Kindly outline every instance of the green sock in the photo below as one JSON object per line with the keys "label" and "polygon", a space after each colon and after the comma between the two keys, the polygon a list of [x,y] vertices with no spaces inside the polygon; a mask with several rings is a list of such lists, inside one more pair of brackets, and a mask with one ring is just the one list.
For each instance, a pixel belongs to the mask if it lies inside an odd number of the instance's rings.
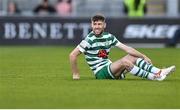
{"label": "green sock", "polygon": [[140,58],[139,57],[136,61],[136,65],[141,68],[149,72],[153,73],[157,73],[161,70],[160,69],[156,67],[151,64],[149,64],[144,60]]}
{"label": "green sock", "polygon": [[137,76],[148,79],[153,80],[155,75],[155,74],[152,73],[144,70],[134,65],[131,71],[129,72],[132,74],[136,76]]}

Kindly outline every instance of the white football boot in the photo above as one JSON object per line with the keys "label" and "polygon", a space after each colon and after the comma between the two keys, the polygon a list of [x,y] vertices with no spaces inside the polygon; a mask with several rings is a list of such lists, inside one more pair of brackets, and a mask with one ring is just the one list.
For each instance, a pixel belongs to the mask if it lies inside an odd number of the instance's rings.
{"label": "white football boot", "polygon": [[161,73],[168,72],[165,70],[161,70],[161,71],[157,73],[154,77],[154,80],[163,81],[166,77],[167,76]]}
{"label": "white football boot", "polygon": [[174,72],[176,68],[173,64],[173,66],[167,67],[169,68],[161,69],[162,70],[162,74],[165,75],[169,75],[173,72]]}
{"label": "white football boot", "polygon": [[154,80],[163,81],[166,77],[168,75],[175,71],[176,67],[174,65],[172,66],[171,66],[167,68],[161,69],[162,70],[158,73],[156,74],[158,75],[156,75]]}

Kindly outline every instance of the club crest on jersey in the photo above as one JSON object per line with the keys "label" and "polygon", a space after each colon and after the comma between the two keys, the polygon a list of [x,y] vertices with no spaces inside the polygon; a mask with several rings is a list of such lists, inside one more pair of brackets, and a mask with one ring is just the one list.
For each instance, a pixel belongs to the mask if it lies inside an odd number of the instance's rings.
{"label": "club crest on jersey", "polygon": [[108,58],[108,54],[107,54],[106,50],[99,50],[98,55],[98,57],[104,58]]}

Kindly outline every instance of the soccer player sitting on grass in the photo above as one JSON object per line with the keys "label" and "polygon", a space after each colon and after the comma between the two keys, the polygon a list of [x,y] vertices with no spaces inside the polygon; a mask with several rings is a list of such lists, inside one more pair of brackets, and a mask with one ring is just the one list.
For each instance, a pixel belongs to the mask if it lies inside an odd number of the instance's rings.
{"label": "soccer player sitting on grass", "polygon": [[[105,17],[102,15],[96,15],[91,18],[91,20],[92,32],[89,33],[85,39],[81,41],[81,43],[70,53],[69,57],[73,75],[73,79],[78,79],[80,78],[79,71],[77,65],[77,60],[78,56],[82,53],[84,53],[86,61],[95,75],[96,79],[120,79],[125,77],[124,74],[128,72],[133,75],[137,76],[151,80],[156,80],[161,81],[165,79],[167,75],[168,75],[174,71],[175,71],[175,66],[171,66],[167,68],[162,69],[156,68],[158,67],[153,66],[151,60],[145,55],[139,52],[133,48],[126,45],[117,40],[115,36],[107,32],[103,32],[106,27]],[[127,55],[120,59],[114,62],[111,62],[108,58],[109,53],[112,46],[115,46],[121,49],[127,53]]]}

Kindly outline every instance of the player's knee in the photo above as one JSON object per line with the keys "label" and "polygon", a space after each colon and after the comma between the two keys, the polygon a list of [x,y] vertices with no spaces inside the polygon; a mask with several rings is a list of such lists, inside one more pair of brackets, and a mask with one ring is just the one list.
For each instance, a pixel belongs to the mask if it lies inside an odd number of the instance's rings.
{"label": "player's knee", "polygon": [[129,60],[125,58],[123,60],[122,58],[122,63],[128,72],[129,71],[130,71],[133,66],[133,63]]}
{"label": "player's knee", "polygon": [[131,65],[131,63],[128,59],[124,58],[121,60],[121,62],[125,67]]}
{"label": "player's knee", "polygon": [[124,59],[128,60],[130,63],[135,63],[137,59],[138,58],[131,55],[130,56],[129,54],[125,56]]}

